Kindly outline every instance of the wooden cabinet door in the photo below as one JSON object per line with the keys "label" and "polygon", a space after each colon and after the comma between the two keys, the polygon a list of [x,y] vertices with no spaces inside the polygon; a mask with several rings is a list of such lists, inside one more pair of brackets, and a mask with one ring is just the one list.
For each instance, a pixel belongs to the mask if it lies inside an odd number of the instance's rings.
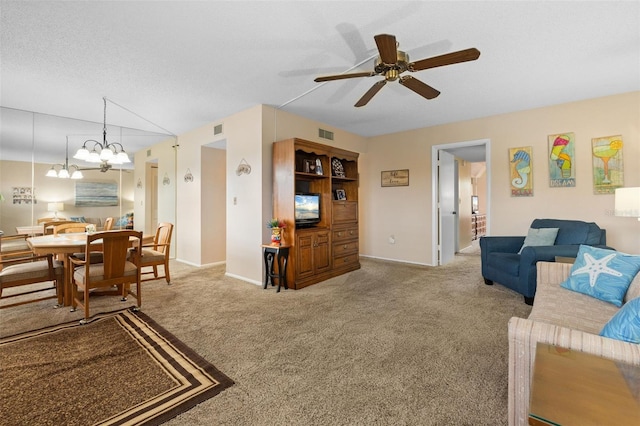
{"label": "wooden cabinet door", "polygon": [[296,278],[301,279],[313,275],[314,271],[313,260],[314,238],[314,234],[308,233],[297,235],[296,250]]}
{"label": "wooden cabinet door", "polygon": [[329,231],[320,231],[315,234],[314,243],[313,258],[314,268],[316,273],[322,272],[330,268],[331,264],[330,259]]}

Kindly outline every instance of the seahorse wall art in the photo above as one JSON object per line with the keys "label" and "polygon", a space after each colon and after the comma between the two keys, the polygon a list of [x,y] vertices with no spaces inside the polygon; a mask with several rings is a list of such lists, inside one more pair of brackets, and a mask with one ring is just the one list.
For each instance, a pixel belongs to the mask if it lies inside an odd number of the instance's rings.
{"label": "seahorse wall art", "polygon": [[550,187],[576,187],[574,159],[575,155],[574,150],[574,133],[570,133],[557,134],[548,136],[549,148],[549,163]]}
{"label": "seahorse wall art", "polygon": [[511,196],[518,197],[533,196],[533,186],[531,161],[532,157],[532,147],[522,147],[520,148],[513,148],[509,149],[511,181]]}

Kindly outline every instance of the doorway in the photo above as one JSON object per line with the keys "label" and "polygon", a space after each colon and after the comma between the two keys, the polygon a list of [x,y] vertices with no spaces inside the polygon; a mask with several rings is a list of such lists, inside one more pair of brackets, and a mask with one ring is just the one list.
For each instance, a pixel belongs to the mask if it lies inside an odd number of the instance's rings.
{"label": "doorway", "polygon": [[[486,169],[486,185],[484,205],[487,218],[487,233],[489,229],[491,175],[490,152],[490,139],[435,145],[432,148],[432,265],[443,265],[452,260],[458,247],[458,206],[459,202],[458,195],[458,174],[456,164],[451,158],[458,158],[472,163],[477,162],[484,162]],[[441,178],[441,173],[446,175]]]}

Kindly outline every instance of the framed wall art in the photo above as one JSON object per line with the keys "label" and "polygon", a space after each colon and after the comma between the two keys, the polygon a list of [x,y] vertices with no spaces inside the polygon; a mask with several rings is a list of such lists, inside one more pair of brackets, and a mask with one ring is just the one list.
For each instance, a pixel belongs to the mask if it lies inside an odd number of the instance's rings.
{"label": "framed wall art", "polygon": [[594,194],[609,194],[614,193],[616,188],[624,187],[623,166],[623,144],[621,135],[601,137],[592,139],[593,172]]}
{"label": "framed wall art", "polygon": [[509,148],[510,189],[511,195],[513,197],[529,197],[533,196],[532,160],[532,147]]}
{"label": "framed wall art", "polygon": [[118,184],[115,182],[83,182],[78,181],[75,185],[75,206],[80,207],[97,207],[118,206]]}
{"label": "framed wall art", "polygon": [[37,204],[37,200],[35,194],[35,188],[29,187],[12,187],[12,203],[19,205],[25,204],[26,205]]}
{"label": "framed wall art", "polygon": [[409,186],[409,169],[403,169],[399,170],[381,171],[381,186],[384,187]]}
{"label": "framed wall art", "polygon": [[345,190],[343,189],[339,189],[335,190],[335,196],[336,200],[345,200],[347,199]]}
{"label": "framed wall art", "polygon": [[557,134],[548,136],[549,152],[549,167],[550,187],[576,187],[575,162],[575,138],[574,133],[570,133]]}

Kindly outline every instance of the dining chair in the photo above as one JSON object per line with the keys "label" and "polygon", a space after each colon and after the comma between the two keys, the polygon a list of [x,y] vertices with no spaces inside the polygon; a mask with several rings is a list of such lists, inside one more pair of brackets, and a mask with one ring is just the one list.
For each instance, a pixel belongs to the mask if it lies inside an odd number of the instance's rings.
{"label": "dining chair", "polygon": [[[8,235],[4,235],[0,234],[0,261],[19,257],[23,257],[32,255],[32,251],[26,240],[28,235],[24,234]],[[0,263],[0,272],[2,269],[2,264]]]}
{"label": "dining chair", "polygon": [[41,218],[37,219],[37,224],[41,224],[45,222],[62,221],[66,221],[67,219],[62,217],[58,217],[57,219],[54,217],[44,217],[46,218]]}
{"label": "dining chair", "polygon": [[[140,263],[141,268],[145,268],[152,267],[152,271],[141,272],[142,275],[153,274],[153,278],[146,278],[142,280],[143,282],[161,278],[165,278],[168,284],[170,284],[170,278],[169,261],[172,232],[174,225],[170,223],[163,222],[158,224],[154,239],[152,244],[143,245]],[[164,270],[164,275],[158,276],[158,266],[162,265]]]}
{"label": "dining chair", "polygon": [[114,222],[114,218],[112,217],[107,217],[104,222],[103,230],[105,231],[112,230],[113,228]]}
{"label": "dining chair", "polygon": [[52,221],[42,222],[43,230],[43,234],[46,235],[52,235],[53,233],[54,227],[62,224],[69,223],[73,223],[78,224],[78,222],[67,220],[54,220],[56,221]]}
{"label": "dining chair", "polygon": [[[55,289],[56,295],[37,298],[29,298],[22,301],[4,305],[0,305],[0,309],[54,298],[58,299],[58,306],[62,306],[64,274],[64,270],[62,262],[53,259],[52,253],[47,255],[31,256],[0,261],[2,268],[0,272],[0,299],[4,299],[28,295],[33,293]],[[22,292],[13,293],[9,295],[3,295],[3,291],[9,288],[30,285],[49,281],[53,281],[53,287],[30,287]]]}
{"label": "dining chair", "polygon": [[62,223],[64,224],[53,225],[53,234],[56,235],[63,233],[79,233],[86,232],[86,223],[76,222]]}
{"label": "dining chair", "polygon": [[[73,257],[69,258],[71,269],[73,294],[72,295],[71,311],[75,311],[80,305],[84,311],[84,319],[80,321],[82,325],[89,322],[89,307],[90,295],[95,296],[100,295],[121,296],[121,300],[126,301],[129,294],[136,297],[137,307],[141,306],[140,256],[142,240],[142,232],[128,230],[120,231],[104,231],[87,235],[87,240],[84,259],[91,259],[92,253],[101,252],[103,257],[103,263],[93,263]],[[131,289],[131,284],[136,284],[136,289],[134,293]]]}

